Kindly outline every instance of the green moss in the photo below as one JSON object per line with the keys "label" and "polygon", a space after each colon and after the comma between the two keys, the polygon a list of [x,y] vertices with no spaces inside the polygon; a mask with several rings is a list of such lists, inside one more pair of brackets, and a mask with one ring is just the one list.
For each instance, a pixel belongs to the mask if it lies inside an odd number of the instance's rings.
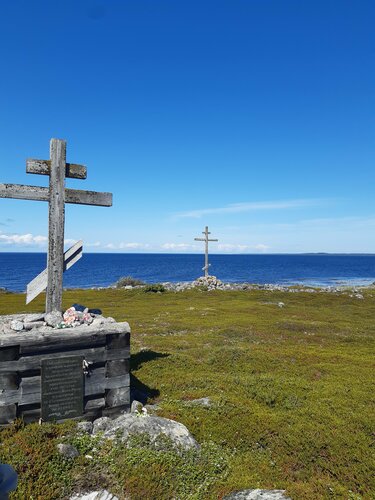
{"label": "green moss", "polygon": [[[64,294],[64,306],[68,307],[75,302],[102,309],[104,314],[130,323],[132,330],[132,372],[134,385],[149,392],[150,402],[157,402],[160,407],[157,414],[183,422],[203,446],[204,452],[180,455],[167,448],[156,450],[148,447],[142,440],[130,449],[111,443],[94,446],[87,437],[70,437],[83,455],[68,463],[55,453],[55,444],[64,434],[69,435],[65,427],[51,425],[16,427],[1,432],[0,459],[14,465],[20,473],[20,486],[15,498],[60,498],[80,488],[106,487],[121,498],[220,498],[230,491],[247,488],[285,488],[293,499],[339,498],[346,499],[371,499],[375,491],[373,429],[375,382],[373,372],[373,356],[375,340],[375,303],[373,290],[364,291],[364,301],[343,294],[252,291],[232,292],[189,290],[177,293],[146,294],[139,290],[68,290]],[[29,306],[24,306],[24,296],[19,294],[1,294],[0,314],[43,310],[43,296]],[[190,400],[207,396],[212,400],[210,408],[188,405]],[[279,301],[286,305],[282,309],[276,305]],[[85,454],[92,454],[93,459],[84,459]]]}

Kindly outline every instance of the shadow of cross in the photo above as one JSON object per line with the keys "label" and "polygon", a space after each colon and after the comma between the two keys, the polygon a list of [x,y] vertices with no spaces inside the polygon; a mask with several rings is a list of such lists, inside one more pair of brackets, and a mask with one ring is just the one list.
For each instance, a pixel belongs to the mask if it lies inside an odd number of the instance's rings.
{"label": "shadow of cross", "polygon": [[49,176],[49,188],[35,186],[11,184],[0,184],[0,198],[8,198],[39,201],[47,201],[49,205],[49,223],[47,269],[37,277],[40,285],[44,286],[44,278],[47,286],[46,303],[46,312],[62,311],[63,272],[79,258],[79,247],[82,251],[81,241],[77,243],[66,253],[64,262],[64,237],[65,203],[101,206],[112,206],[112,193],[65,189],[65,178],[86,179],[87,171],[86,166],[66,163],[66,141],[58,139],[50,139],[50,160],[40,160],[28,159],[26,165],[26,172]]}

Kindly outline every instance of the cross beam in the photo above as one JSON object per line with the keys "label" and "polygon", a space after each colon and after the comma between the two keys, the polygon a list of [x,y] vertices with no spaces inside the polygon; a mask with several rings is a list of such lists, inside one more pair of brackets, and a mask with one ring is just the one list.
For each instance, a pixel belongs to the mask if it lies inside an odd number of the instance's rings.
{"label": "cross beam", "polygon": [[66,163],[66,141],[58,139],[50,139],[50,160],[39,160],[27,159],[25,172],[49,176],[49,188],[34,186],[11,184],[0,184],[0,198],[9,198],[39,201],[47,201],[49,205],[49,231],[48,244],[46,312],[61,311],[62,307],[62,297],[64,262],[64,237],[65,203],[92,205],[108,207],[112,205],[112,193],[65,189],[65,178],[85,179],[87,175],[87,170],[85,166],[76,164]]}
{"label": "cross beam", "polygon": [[208,226],[206,226],[204,232],[201,233],[205,235],[205,237],[203,238],[196,238],[193,240],[198,241],[204,241],[205,243],[205,266],[201,269],[206,272],[205,273],[205,277],[208,277],[208,272],[210,264],[208,262],[208,243],[211,242],[216,242],[219,240],[217,239],[209,239],[209,234],[211,234],[208,230]]}

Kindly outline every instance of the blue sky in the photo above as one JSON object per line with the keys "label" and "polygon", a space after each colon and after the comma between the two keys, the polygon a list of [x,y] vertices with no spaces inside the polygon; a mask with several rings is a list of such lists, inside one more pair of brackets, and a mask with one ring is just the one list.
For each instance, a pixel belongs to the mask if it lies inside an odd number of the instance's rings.
{"label": "blue sky", "polygon": [[[374,167],[375,97],[375,5],[373,1],[319,0],[308,1],[274,0],[163,0],[24,1],[0,2],[1,119],[0,124],[0,182],[47,186],[48,178],[25,173],[25,158],[48,158],[50,137],[68,140],[67,161],[88,165],[88,180],[67,180],[67,187],[114,192],[113,208],[66,205],[66,244],[83,238],[86,251],[155,252],[202,252],[201,244],[193,241],[207,225],[220,242],[212,244],[212,252],[246,253],[317,252],[375,252],[375,171]],[[48,213],[46,203],[0,199],[0,251],[45,251]]]}

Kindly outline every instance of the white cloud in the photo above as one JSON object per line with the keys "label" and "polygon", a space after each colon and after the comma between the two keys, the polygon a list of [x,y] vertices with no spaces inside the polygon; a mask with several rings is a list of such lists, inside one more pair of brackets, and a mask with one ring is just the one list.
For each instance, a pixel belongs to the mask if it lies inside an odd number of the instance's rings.
{"label": "white cloud", "polygon": [[75,244],[77,240],[72,239],[68,238],[69,239],[64,239],[64,244],[67,245],[71,245]]}
{"label": "white cloud", "polygon": [[253,245],[239,244],[218,244],[217,248],[220,252],[237,253],[245,253],[253,251],[259,251],[264,252],[270,248],[269,246],[262,244]]}
{"label": "white cloud", "polygon": [[0,233],[0,243],[4,243],[8,245],[26,245],[28,246],[33,245],[44,246],[48,240],[47,236],[35,235],[30,233],[24,234],[10,234]]}
{"label": "white cloud", "polygon": [[165,243],[161,245],[161,248],[165,250],[176,250],[180,251],[185,250],[195,250],[199,248],[197,245],[190,244],[184,243]]}
{"label": "white cloud", "polygon": [[274,201],[254,202],[236,203],[221,207],[201,209],[188,211],[175,214],[175,217],[180,218],[199,218],[206,215],[223,214],[247,212],[253,211],[276,210],[290,209],[315,206],[320,205],[328,200],[314,199],[297,199],[295,200]]}
{"label": "white cloud", "polygon": [[103,248],[114,250],[127,250],[125,249],[142,250],[149,249],[151,245],[147,244],[134,242],[128,242],[130,243],[125,242],[121,242],[119,243],[111,243],[105,244],[104,243]]}

